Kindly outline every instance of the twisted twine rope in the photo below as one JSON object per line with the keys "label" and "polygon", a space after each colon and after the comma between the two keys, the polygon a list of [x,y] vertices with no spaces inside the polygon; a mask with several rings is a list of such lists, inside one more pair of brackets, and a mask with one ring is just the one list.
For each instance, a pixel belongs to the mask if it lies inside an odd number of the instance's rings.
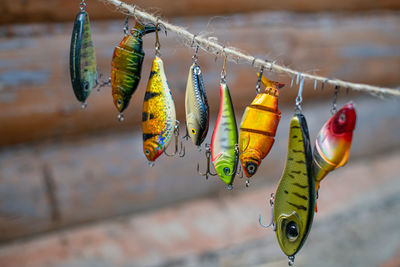
{"label": "twisted twine rope", "polygon": [[351,89],[355,91],[365,92],[379,97],[388,96],[393,96],[400,97],[400,90],[380,87],[365,84],[349,82],[337,79],[330,79],[326,77],[304,73],[279,65],[274,62],[270,62],[253,56],[244,54],[234,47],[226,47],[217,42],[215,38],[207,38],[191,33],[183,28],[172,24],[142,10],[138,9],[136,5],[132,6],[124,2],[117,0],[100,0],[115,5],[120,12],[127,11],[129,15],[143,19],[150,22],[163,24],[168,31],[176,33],[177,35],[191,43],[199,46],[208,53],[218,56],[223,56],[232,61],[236,62],[240,59],[254,67],[259,69],[263,66],[266,70],[273,71],[280,73],[286,73],[293,77],[304,79],[314,80],[314,89],[316,86],[316,81],[320,81],[322,85],[329,84],[347,89]]}

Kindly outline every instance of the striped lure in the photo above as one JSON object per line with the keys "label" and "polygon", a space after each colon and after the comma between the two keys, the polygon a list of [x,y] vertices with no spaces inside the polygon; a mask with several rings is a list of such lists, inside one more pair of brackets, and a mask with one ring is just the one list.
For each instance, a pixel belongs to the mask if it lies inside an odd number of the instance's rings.
{"label": "striped lure", "polygon": [[70,52],[70,73],[72,85],[76,98],[82,103],[82,107],[85,107],[86,103],[85,102],[90,93],[97,82],[97,72],[96,57],[93,45],[91,34],[89,16],[87,12],[82,9],[81,11],[76,17],[74,24],[71,41]]}
{"label": "striped lure", "polygon": [[164,71],[163,62],[160,57],[156,56],[153,62],[151,71],[144,99],[142,118],[143,144],[143,151],[149,162],[154,162],[163,152],[168,145],[174,133],[176,122],[176,116],[175,107],[171,92]]}
{"label": "striped lure", "polygon": [[275,134],[281,117],[281,113],[278,107],[278,101],[279,93],[278,89],[282,88],[284,84],[277,82],[271,81],[261,75],[261,81],[266,88],[264,93],[259,93],[250,105],[245,109],[240,126],[239,142],[240,158],[243,170],[246,176],[249,177],[253,176],[256,172],[261,162],[266,156],[268,154],[274,143]]}
{"label": "striped lure", "polygon": [[194,145],[200,146],[204,140],[207,134],[209,125],[209,107],[206,94],[204,87],[201,70],[198,64],[195,61],[190,68],[188,78],[186,89],[185,98],[186,125],[188,130],[188,134],[190,137]]}
{"label": "striped lure", "polygon": [[111,74],[111,80],[112,94],[115,107],[121,112],[125,110],[129,104],[131,97],[137,88],[141,77],[141,72],[143,60],[145,55],[142,47],[143,43],[142,37],[148,33],[155,32],[155,27],[152,25],[143,25],[137,21],[130,34],[126,34],[118,46],[115,47],[111,63],[112,67]]}
{"label": "striped lure", "polygon": [[311,227],[314,214],[315,192],[315,186],[312,174],[312,154],[307,124],[305,118],[302,114],[298,113],[291,118],[289,137],[288,151],[286,165],[275,194],[275,200],[273,210],[273,219],[275,223],[277,240],[283,252],[289,257],[289,261],[293,263],[295,254],[300,250],[307,237]]}
{"label": "striped lure", "polygon": [[212,162],[217,173],[221,180],[228,185],[228,189],[232,189],[232,185],[236,172],[238,157],[238,152],[236,147],[238,140],[237,126],[231,98],[228,87],[223,77],[220,84],[220,106],[218,115],[211,142],[211,152]]}

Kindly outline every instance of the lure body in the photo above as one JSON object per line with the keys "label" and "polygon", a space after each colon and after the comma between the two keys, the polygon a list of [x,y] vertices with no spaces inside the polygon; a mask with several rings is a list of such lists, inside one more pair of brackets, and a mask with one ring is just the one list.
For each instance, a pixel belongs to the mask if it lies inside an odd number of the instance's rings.
{"label": "lure body", "polygon": [[229,186],[232,185],[236,171],[237,159],[235,146],[238,140],[237,128],[235,116],[231,98],[228,87],[225,81],[221,81],[220,86],[220,106],[216,124],[213,133],[211,143],[211,154],[213,166],[221,180]]}
{"label": "lure body", "polygon": [[75,20],[72,34],[70,50],[70,74],[74,93],[79,102],[84,103],[95,85],[97,78],[97,72],[96,57],[91,36],[89,16],[87,12],[81,11],[77,16]]}
{"label": "lure body", "polygon": [[153,62],[148,84],[145,94],[143,106],[142,120],[143,140],[143,151],[148,160],[152,162],[163,152],[168,145],[174,133],[176,121],[176,116],[175,107],[171,92],[164,71],[163,62],[160,57],[156,56]]}
{"label": "lure body", "polygon": [[305,118],[302,114],[295,114],[291,120],[290,126],[288,152],[286,164],[283,174],[276,191],[274,205],[273,214],[276,230],[276,236],[279,244],[282,250],[287,256],[292,257],[300,250],[306,239],[311,227],[314,214],[315,192],[314,180],[312,174],[312,155],[307,124]]}
{"label": "lure body", "polygon": [[188,131],[188,133],[194,145],[200,146],[206,137],[208,131],[209,125],[209,107],[202,77],[202,74],[199,66],[197,63],[193,63],[190,69],[186,88],[185,99],[186,124]]}
{"label": "lure body", "polygon": [[321,181],[330,171],[343,166],[347,163],[351,146],[353,133],[356,122],[356,113],[353,104],[350,102],[333,115],[330,119],[321,129],[317,137],[314,148],[313,159],[314,179],[316,183],[316,189],[318,190]]}
{"label": "lure body", "polygon": [[145,26],[136,21],[136,23],[130,34],[126,34],[118,46],[115,47],[112,59],[111,81],[112,93],[114,104],[119,111],[120,112],[124,111],[129,104],[131,97],[137,88],[140,80],[143,60],[145,54],[143,50],[143,42],[142,37],[146,34],[155,31],[155,27],[146,25]]}
{"label": "lure body", "polygon": [[266,79],[268,78],[262,77],[262,82],[266,88],[264,93],[259,93],[250,105],[246,108],[241,121],[239,139],[239,148],[242,167],[246,176],[250,177],[255,174],[261,162],[269,152],[273,144],[276,131],[282,114],[278,108],[278,103],[279,89],[285,85],[283,84]]}

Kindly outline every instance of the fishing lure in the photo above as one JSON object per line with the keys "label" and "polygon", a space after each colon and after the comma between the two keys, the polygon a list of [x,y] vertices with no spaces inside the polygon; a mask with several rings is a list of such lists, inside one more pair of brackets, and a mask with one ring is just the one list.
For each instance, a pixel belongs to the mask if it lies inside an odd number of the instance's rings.
{"label": "fishing lure", "polygon": [[350,102],[334,114],[325,124],[321,129],[316,139],[316,140],[313,152],[313,160],[314,178],[316,185],[316,190],[318,190],[321,181],[330,171],[343,166],[347,163],[351,146],[353,133],[356,123],[356,112],[352,102]]}
{"label": "fishing lure", "polygon": [[185,99],[186,125],[189,135],[194,145],[200,146],[206,137],[208,131],[209,125],[209,107],[203,81],[202,74],[200,67],[197,63],[197,59],[196,55],[198,47],[196,47],[196,51],[193,57],[193,63],[189,71],[188,79],[186,88]]}
{"label": "fishing lure", "polygon": [[235,116],[229,89],[226,83],[225,77],[226,73],[225,72],[226,59],[225,57],[223,70],[221,75],[220,88],[220,106],[216,124],[213,133],[211,143],[211,152],[212,162],[217,173],[221,180],[228,185],[228,189],[233,189],[232,185],[236,172],[238,160],[238,153],[239,153],[237,144],[238,140],[237,128]]}
{"label": "fishing lure", "polygon": [[304,243],[307,237],[311,227],[314,215],[315,193],[315,185],[312,173],[312,154],[307,124],[304,116],[300,113],[296,113],[291,120],[290,125],[288,151],[285,169],[276,191],[273,212],[273,218],[276,229],[276,236],[279,244],[282,250],[289,258],[289,264],[293,264],[295,255],[300,249]]}
{"label": "fishing lure", "polygon": [[85,10],[86,4],[82,0],[80,7],[81,11],[77,15],[74,24],[71,41],[70,50],[70,73],[73,90],[77,100],[81,102],[83,108],[86,107],[86,100],[97,82],[97,72],[96,57],[93,45],[91,34],[89,16]]}
{"label": "fishing lure", "polygon": [[[164,70],[164,65],[159,53],[160,45],[157,30],[156,35],[156,55],[153,62],[147,87],[144,98],[142,118],[143,142],[143,150],[145,155],[149,161],[150,165],[163,153],[170,142],[173,135],[177,133],[177,127],[176,114],[174,102]],[[158,28],[158,23],[155,28]]]}
{"label": "fishing lure", "polygon": [[112,93],[114,104],[120,113],[119,118],[123,119],[122,113],[128,106],[131,98],[138,86],[141,76],[142,65],[145,54],[143,50],[143,36],[149,33],[156,31],[156,27],[152,24],[146,25],[141,24],[137,19],[133,29],[129,32],[127,28],[127,21],[124,23],[126,24],[125,35],[119,45],[115,47],[112,59],[111,81]]}
{"label": "fishing lure", "polygon": [[259,79],[265,87],[265,92],[257,94],[251,105],[246,108],[242,118],[240,126],[239,143],[240,158],[243,170],[246,176],[249,177],[253,176],[256,172],[261,162],[269,152],[273,144],[276,131],[282,114],[278,108],[278,99],[279,93],[278,89],[282,88],[284,84],[272,81],[259,74]]}

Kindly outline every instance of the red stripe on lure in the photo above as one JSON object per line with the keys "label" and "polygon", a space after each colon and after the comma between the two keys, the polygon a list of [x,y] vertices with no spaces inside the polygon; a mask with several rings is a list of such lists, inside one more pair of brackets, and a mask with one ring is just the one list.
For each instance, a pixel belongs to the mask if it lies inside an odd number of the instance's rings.
{"label": "red stripe on lure", "polygon": [[329,119],[321,129],[317,137],[314,148],[313,159],[314,179],[316,183],[316,190],[318,190],[321,180],[331,171],[343,166],[347,163],[351,146],[353,134],[356,123],[356,112],[353,103],[349,102]]}
{"label": "red stripe on lure", "polygon": [[220,104],[218,116],[211,141],[211,150],[212,162],[217,173],[221,180],[228,185],[228,189],[232,189],[232,185],[236,172],[238,160],[237,152],[235,147],[238,141],[238,137],[236,121],[232,101],[227,84],[223,78],[220,84]]}

